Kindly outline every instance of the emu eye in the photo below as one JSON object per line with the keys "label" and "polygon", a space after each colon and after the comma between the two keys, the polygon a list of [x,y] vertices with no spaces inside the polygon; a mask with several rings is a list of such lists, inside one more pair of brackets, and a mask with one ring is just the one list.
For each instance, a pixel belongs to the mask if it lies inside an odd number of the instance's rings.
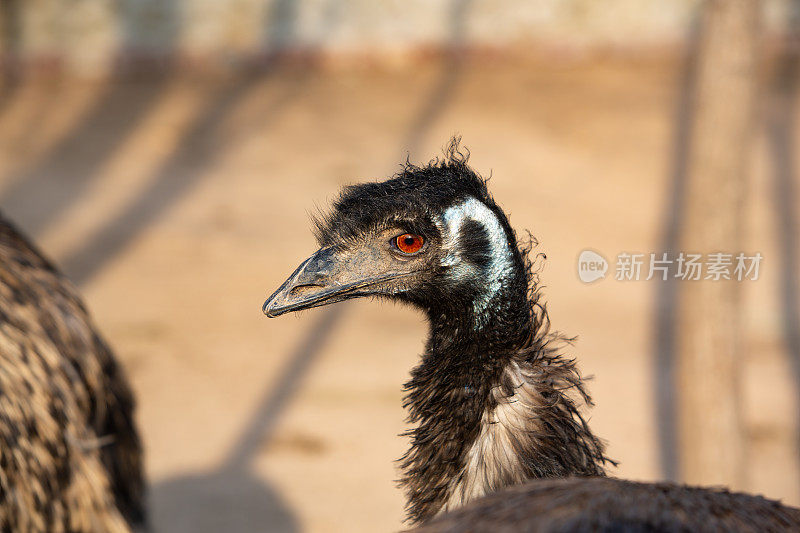
{"label": "emu eye", "polygon": [[423,246],[424,240],[422,236],[413,234],[404,234],[394,238],[394,243],[398,250],[405,254],[412,255],[418,253]]}

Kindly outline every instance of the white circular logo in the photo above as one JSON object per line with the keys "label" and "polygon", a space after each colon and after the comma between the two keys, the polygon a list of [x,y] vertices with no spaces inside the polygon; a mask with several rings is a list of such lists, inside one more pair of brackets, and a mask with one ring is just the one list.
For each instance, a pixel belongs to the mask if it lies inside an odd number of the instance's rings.
{"label": "white circular logo", "polygon": [[608,262],[603,256],[591,250],[583,250],[578,257],[578,275],[581,281],[585,283],[591,283],[600,279],[604,278],[608,270]]}

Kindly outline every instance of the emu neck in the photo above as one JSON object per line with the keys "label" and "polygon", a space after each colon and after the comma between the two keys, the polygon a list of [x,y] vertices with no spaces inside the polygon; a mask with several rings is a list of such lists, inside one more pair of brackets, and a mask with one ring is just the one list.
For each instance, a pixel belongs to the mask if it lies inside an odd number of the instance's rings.
{"label": "emu neck", "polygon": [[[428,309],[431,331],[422,363],[412,371],[404,404],[409,410],[409,420],[417,426],[409,432],[412,446],[400,462],[405,472],[402,479],[409,496],[408,509],[411,520],[419,522],[506,486],[520,483],[530,478],[572,475],[602,475],[603,445],[593,436],[565,391],[574,388],[584,395],[580,379],[571,362],[549,352],[545,311],[536,314],[527,295],[527,280],[512,280],[496,295],[484,316],[478,317],[457,309]],[[460,310],[471,308],[460,304]]]}
{"label": "emu neck", "polygon": [[[423,364],[455,365],[458,369],[464,365],[464,357],[449,357],[458,354],[473,358],[474,363],[487,363],[496,364],[500,357],[524,346],[533,332],[533,325],[530,319],[531,312],[523,279],[515,283],[510,281],[504,285],[480,313],[476,313],[477,305],[456,300],[450,305],[428,310],[430,332]],[[472,373],[475,378],[486,378],[479,373]]]}

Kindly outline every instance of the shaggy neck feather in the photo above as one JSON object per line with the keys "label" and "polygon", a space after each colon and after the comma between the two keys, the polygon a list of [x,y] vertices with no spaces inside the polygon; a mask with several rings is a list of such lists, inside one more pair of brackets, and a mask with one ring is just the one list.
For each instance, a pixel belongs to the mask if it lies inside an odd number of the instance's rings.
{"label": "shaggy neck feather", "polygon": [[412,371],[412,378],[407,384],[404,405],[409,411],[409,421],[417,426],[408,432],[412,446],[400,461],[404,472],[401,482],[407,490],[409,519],[419,522],[493,491],[531,478],[573,475],[603,475],[604,445],[592,434],[578,410],[581,402],[590,403],[574,364],[553,352],[554,336],[548,333],[549,322],[535,292],[528,294],[528,268],[518,251],[514,257],[518,267],[502,282],[480,316],[475,316],[475,306],[456,299],[441,299],[437,305],[427,306],[431,329],[422,363]]}

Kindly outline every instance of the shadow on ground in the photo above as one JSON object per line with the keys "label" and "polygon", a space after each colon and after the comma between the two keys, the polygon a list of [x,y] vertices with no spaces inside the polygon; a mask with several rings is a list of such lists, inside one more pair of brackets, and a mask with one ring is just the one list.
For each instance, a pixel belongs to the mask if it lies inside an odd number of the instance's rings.
{"label": "shadow on ground", "polygon": [[277,492],[245,470],[227,470],[204,475],[195,475],[177,478],[158,484],[151,489],[150,502],[151,522],[157,525],[156,531],[175,533],[195,533],[199,531],[214,531],[232,533],[262,531],[281,533],[300,531],[297,521]]}
{"label": "shadow on ground", "polygon": [[256,531],[285,532],[298,530],[295,520],[278,494],[253,475],[252,464],[262,444],[270,439],[280,417],[285,410],[336,324],[341,320],[346,304],[330,308],[321,314],[308,335],[288,359],[288,363],[272,388],[266,390],[253,416],[222,466],[218,470],[205,474],[198,474],[170,479],[154,486],[151,491],[151,506],[154,522],[162,532],[226,531],[232,533]]}

